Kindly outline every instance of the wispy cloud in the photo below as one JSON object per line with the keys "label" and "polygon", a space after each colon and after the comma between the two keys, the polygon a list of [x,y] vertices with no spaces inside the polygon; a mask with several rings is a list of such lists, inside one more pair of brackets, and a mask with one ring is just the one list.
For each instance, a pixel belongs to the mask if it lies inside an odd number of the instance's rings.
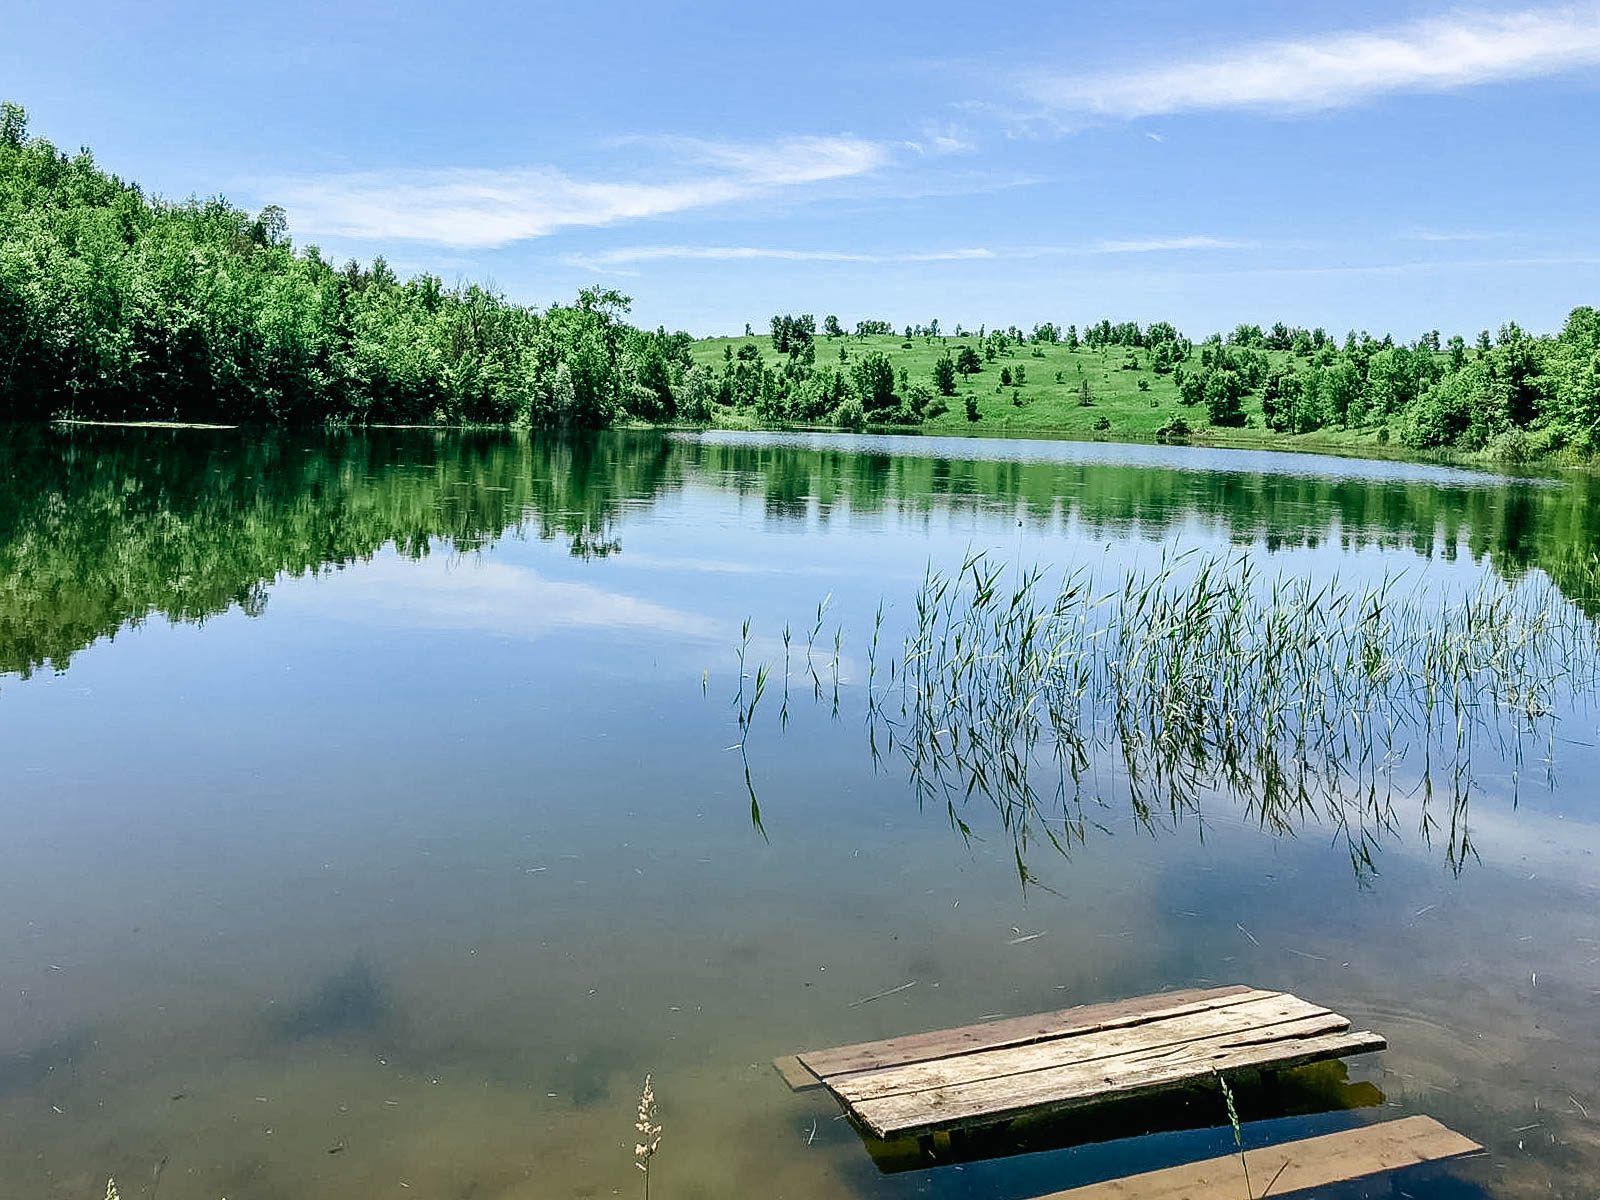
{"label": "wispy cloud", "polygon": [[886,145],[850,136],[789,138],[755,145],[674,139],[675,157],[696,169],[651,178],[588,180],[548,166],[502,169],[452,169],[369,172],[275,181],[271,189],[288,211],[296,233],[388,241],[409,240],[462,248],[490,248],[544,236],[566,228],[605,226],[767,196],[794,188],[869,174],[890,159]]}
{"label": "wispy cloud", "polygon": [[921,155],[940,155],[969,153],[978,149],[977,143],[966,128],[950,123],[929,123],[924,125],[919,137],[906,143],[911,150]]}
{"label": "wispy cloud", "polygon": [[1251,43],[1208,57],[1149,68],[1082,76],[1043,71],[1023,85],[1033,100],[1056,112],[1134,118],[1198,110],[1255,109],[1282,112],[1305,112],[1351,106],[1388,93],[1453,89],[1505,80],[1549,75],[1600,64],[1600,4],[1592,3],[1501,12],[1458,12],[1373,31],[1346,31],[1311,37]]}
{"label": "wispy cloud", "polygon": [[1089,251],[1100,254],[1151,253],[1190,250],[1223,249],[1248,249],[1260,245],[1252,241],[1203,235],[1176,236],[1121,240],[1105,240],[1092,245]]}
{"label": "wispy cloud", "polygon": [[1410,240],[1440,243],[1493,241],[1511,238],[1519,236],[1509,231],[1475,231],[1471,230],[1453,231],[1426,229],[1417,229],[1402,235]]}
{"label": "wispy cloud", "polygon": [[892,253],[879,253],[773,247],[656,245],[623,247],[591,254],[570,254],[561,260],[569,265],[590,268],[616,268],[665,261],[773,261],[872,264],[940,262],[991,259],[997,255],[987,248],[973,247]]}
{"label": "wispy cloud", "polygon": [[764,246],[633,245],[595,252],[566,254],[560,260],[567,265],[592,270],[624,270],[653,263],[681,261],[727,262],[758,262],[763,261],[881,265],[982,261],[1020,261],[1051,258],[1079,258],[1104,255],[1180,253],[1190,251],[1259,249],[1269,244],[1253,240],[1205,235],[1175,235],[1088,242],[1076,244],[991,247],[979,246],[884,252]]}
{"label": "wispy cloud", "polygon": [[1600,256],[1583,253],[1551,256],[1506,257],[1502,258],[1413,260],[1382,263],[1272,266],[1249,266],[1224,270],[1208,270],[1183,273],[1188,278],[1301,277],[1380,277],[1440,273],[1454,271],[1503,271],[1517,269],[1542,269],[1552,267],[1600,267]]}

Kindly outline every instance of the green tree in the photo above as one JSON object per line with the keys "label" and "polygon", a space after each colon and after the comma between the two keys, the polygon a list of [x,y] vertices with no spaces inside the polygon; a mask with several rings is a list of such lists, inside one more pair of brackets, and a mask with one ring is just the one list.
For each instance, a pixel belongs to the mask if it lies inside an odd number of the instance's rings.
{"label": "green tree", "polygon": [[932,372],[932,377],[939,394],[947,397],[954,395],[956,388],[956,367],[949,354],[943,354],[935,361]]}
{"label": "green tree", "polygon": [[1211,372],[1206,377],[1204,396],[1210,422],[1214,426],[1241,426],[1245,424],[1245,414],[1242,403],[1244,392],[1244,383],[1241,377],[1231,369],[1222,368]]}
{"label": "green tree", "polygon": [[875,415],[898,406],[898,400],[895,394],[895,371],[887,355],[880,351],[871,351],[859,357],[852,365],[851,374],[856,394],[869,419]]}
{"label": "green tree", "polygon": [[26,113],[22,106],[10,101],[2,101],[0,105],[0,144],[14,151],[21,150],[25,143],[28,123]]}

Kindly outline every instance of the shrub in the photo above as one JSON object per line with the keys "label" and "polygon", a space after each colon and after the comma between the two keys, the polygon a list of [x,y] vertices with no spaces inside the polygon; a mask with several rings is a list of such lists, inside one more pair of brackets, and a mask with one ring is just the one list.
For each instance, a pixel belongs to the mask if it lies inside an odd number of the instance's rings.
{"label": "shrub", "polygon": [[843,428],[851,430],[859,430],[865,425],[866,417],[865,411],[858,397],[851,396],[839,404],[832,414],[833,423]]}
{"label": "shrub", "polygon": [[1155,432],[1158,441],[1166,442],[1187,441],[1192,435],[1192,429],[1184,418],[1180,415],[1170,419]]}

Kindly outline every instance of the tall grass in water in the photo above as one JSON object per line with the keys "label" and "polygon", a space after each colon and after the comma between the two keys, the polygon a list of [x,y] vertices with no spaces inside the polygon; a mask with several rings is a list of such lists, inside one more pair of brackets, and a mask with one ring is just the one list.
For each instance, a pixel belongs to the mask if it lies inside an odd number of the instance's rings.
{"label": "tall grass in water", "polygon": [[646,1074],[637,1111],[635,1126],[639,1139],[635,1146],[635,1165],[644,1175],[643,1192],[645,1200],[649,1199],[650,1164],[659,1147],[663,1128],[657,1118],[652,1075]]}
{"label": "tall grass in water", "polygon": [[[1367,585],[1262,575],[1246,555],[1186,552],[1105,586],[1082,568],[1051,584],[1040,570],[1014,572],[986,553],[972,554],[955,572],[928,572],[915,597],[911,630],[885,671],[875,622],[867,697],[869,748],[877,760],[898,750],[920,801],[944,806],[955,829],[971,836],[964,809],[974,795],[991,799],[1015,843],[1017,869],[1028,882],[1027,851],[1040,839],[1064,851],[1083,839],[1107,790],[1124,790],[1136,821],[1151,827],[1200,812],[1207,793],[1231,792],[1267,830],[1285,834],[1317,819],[1341,832],[1358,874],[1371,871],[1377,839],[1396,828],[1396,801],[1413,789],[1422,797],[1421,834],[1444,833],[1449,863],[1458,868],[1474,852],[1466,821],[1474,754],[1491,753],[1520,779],[1528,746],[1542,737],[1548,761],[1559,706],[1600,689],[1600,647],[1593,622],[1546,581],[1488,582],[1450,597],[1392,575]],[[1447,815],[1437,813],[1436,789],[1448,797]]]}
{"label": "tall grass in water", "polygon": [[[1374,836],[1394,826],[1397,766],[1409,758],[1425,800],[1442,777],[1450,795],[1447,854],[1457,867],[1472,850],[1465,819],[1473,754],[1485,748],[1520,770],[1530,735],[1552,736],[1555,711],[1563,696],[1592,693],[1600,682],[1594,624],[1548,584],[1490,582],[1447,600],[1390,576],[1364,587],[1299,578],[1262,579],[1249,558],[1190,552],[1104,590],[1082,569],[1050,588],[1037,570],[1006,583],[1004,566],[979,553],[952,574],[929,573],[916,598],[916,623],[905,644],[897,710],[886,697],[869,699],[870,715],[903,751],[919,796],[944,802],[956,827],[966,829],[957,806],[976,792],[993,798],[1022,850],[1036,829],[1060,848],[1084,835],[1086,784],[1102,753],[1112,754],[1136,818],[1143,822],[1195,812],[1208,791],[1230,791],[1270,831],[1289,832],[1309,818],[1327,819],[1343,832],[1356,869],[1371,869]],[[1044,818],[1041,777],[1055,793],[1054,819]],[[1424,834],[1438,828],[1432,807],[1424,805]]]}

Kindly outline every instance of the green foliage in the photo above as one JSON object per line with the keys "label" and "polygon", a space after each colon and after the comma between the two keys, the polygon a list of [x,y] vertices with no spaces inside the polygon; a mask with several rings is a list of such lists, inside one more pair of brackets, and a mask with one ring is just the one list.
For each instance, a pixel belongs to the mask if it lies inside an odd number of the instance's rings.
{"label": "green foliage", "polygon": [[815,333],[815,318],[810,314],[803,314],[798,317],[787,315],[771,317],[771,324],[773,347],[776,352],[782,354],[797,354],[811,347]]}
{"label": "green foliage", "polygon": [[1188,440],[1192,435],[1192,429],[1186,420],[1180,415],[1174,415],[1156,431],[1157,440],[1179,442]]}
{"label": "green foliage", "polygon": [[851,376],[857,399],[870,418],[898,406],[898,400],[895,390],[896,380],[893,366],[887,355],[880,351],[869,351],[854,362],[851,367]]}
{"label": "green foliage", "polygon": [[1206,377],[1205,390],[1205,400],[1211,424],[1218,426],[1241,426],[1246,422],[1242,402],[1245,389],[1242,377],[1235,372],[1225,369],[1210,372]]}
{"label": "green foliage", "polygon": [[678,407],[674,389],[690,365],[688,335],[644,332],[624,323],[630,300],[615,291],[588,290],[572,305],[535,312],[477,285],[453,288],[426,274],[402,283],[383,261],[334,267],[313,246],[297,250],[287,237],[288,217],[273,205],[254,216],[219,199],[175,204],[152,198],[100,170],[87,151],[69,157],[42,139],[28,139],[24,111],[9,103],[0,113],[0,414],[13,418],[174,419],[217,422],[525,423],[599,426],[623,416],[671,421]]}

